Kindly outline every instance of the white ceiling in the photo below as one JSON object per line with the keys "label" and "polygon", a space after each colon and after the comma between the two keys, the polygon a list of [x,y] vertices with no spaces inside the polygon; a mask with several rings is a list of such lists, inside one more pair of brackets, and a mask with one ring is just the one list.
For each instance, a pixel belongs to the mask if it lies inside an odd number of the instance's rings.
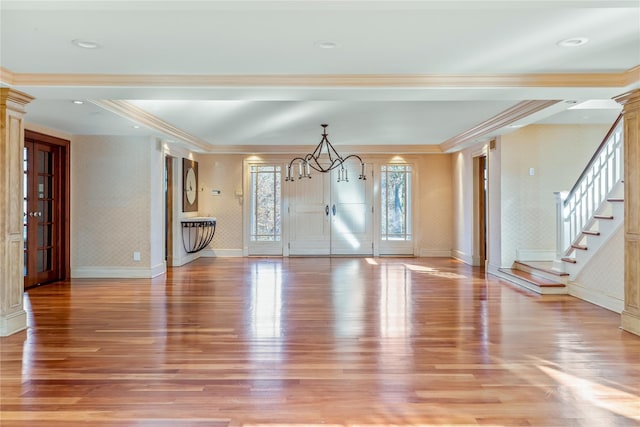
{"label": "white ceiling", "polygon": [[[616,84],[571,84],[571,76],[626,73],[640,64],[640,1],[534,1],[520,0],[486,1],[362,1],[240,1],[63,1],[3,0],[0,4],[2,83],[37,97],[27,108],[27,121],[71,134],[147,134],[176,139],[148,122],[138,130],[131,127],[140,117],[105,109],[102,100],[122,100],[212,147],[291,145],[317,144],[323,123],[329,123],[330,138],[335,145],[438,145],[527,100],[572,100],[607,99],[639,85],[637,80]],[[565,111],[574,104],[563,102],[518,123],[612,123],[619,111],[615,107]],[[531,77],[560,73],[560,84],[501,83],[504,75]],[[571,48],[558,47],[557,41],[571,37],[589,37],[587,45]],[[414,76],[452,77],[452,83],[421,84]],[[80,49],[70,42],[77,39],[99,42],[99,49]],[[463,76],[491,76],[487,84],[466,84]],[[333,50],[317,47],[323,41],[338,44]],[[373,84],[367,83],[367,76],[389,76]],[[505,126],[479,138],[511,130]],[[87,101],[81,106],[70,103],[75,98]],[[275,84],[268,79],[282,76]]]}

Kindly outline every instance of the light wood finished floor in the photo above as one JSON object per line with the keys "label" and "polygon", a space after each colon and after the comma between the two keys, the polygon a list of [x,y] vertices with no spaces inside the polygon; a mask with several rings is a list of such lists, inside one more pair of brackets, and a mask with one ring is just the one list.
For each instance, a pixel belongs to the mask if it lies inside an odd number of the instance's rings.
{"label": "light wood finished floor", "polygon": [[453,260],[422,258],[205,258],[153,280],[75,280],[29,290],[26,300],[30,318],[28,331],[1,339],[1,426],[287,426],[428,426],[432,425],[547,426],[640,426],[640,337],[619,330],[620,315],[568,296],[537,296]]}

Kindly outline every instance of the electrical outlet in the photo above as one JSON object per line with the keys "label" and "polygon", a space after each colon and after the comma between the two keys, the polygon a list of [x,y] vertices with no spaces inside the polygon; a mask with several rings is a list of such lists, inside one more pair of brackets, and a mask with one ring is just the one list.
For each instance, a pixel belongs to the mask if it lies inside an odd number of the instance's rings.
{"label": "electrical outlet", "polygon": [[140,252],[133,252],[133,261],[140,261],[141,259]]}

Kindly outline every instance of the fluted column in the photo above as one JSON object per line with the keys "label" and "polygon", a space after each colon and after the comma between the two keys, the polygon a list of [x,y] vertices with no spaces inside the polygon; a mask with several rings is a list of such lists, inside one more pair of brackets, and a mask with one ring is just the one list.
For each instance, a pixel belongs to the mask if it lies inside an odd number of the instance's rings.
{"label": "fluted column", "polygon": [[621,318],[621,327],[625,330],[640,335],[640,88],[614,98],[623,106],[624,132],[624,152],[625,226],[625,274],[624,309]]}
{"label": "fluted column", "polygon": [[23,305],[24,286],[23,271],[23,188],[24,106],[34,99],[28,95],[9,88],[0,88],[0,249],[0,336],[6,336],[25,329],[27,325],[27,317]]}

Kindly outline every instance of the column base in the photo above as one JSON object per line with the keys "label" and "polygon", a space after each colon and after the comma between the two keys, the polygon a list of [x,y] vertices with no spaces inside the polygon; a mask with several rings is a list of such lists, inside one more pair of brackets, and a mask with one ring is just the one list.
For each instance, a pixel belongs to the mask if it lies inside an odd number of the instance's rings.
{"label": "column base", "polygon": [[4,316],[0,317],[0,336],[8,336],[23,330],[27,328],[27,313],[23,310]]}
{"label": "column base", "polygon": [[621,328],[626,331],[640,336],[640,316],[625,310],[621,315]]}

